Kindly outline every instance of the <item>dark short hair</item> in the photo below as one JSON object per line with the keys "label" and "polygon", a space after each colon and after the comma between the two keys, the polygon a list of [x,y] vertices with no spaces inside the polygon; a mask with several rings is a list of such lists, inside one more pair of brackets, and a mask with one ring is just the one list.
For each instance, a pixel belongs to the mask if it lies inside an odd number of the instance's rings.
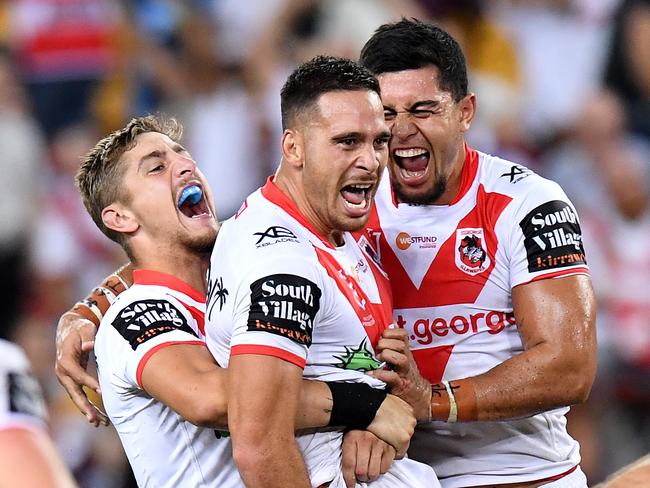
{"label": "dark short hair", "polygon": [[385,24],[378,28],[362,49],[360,57],[360,63],[376,75],[384,73],[423,68],[432,65],[437,67],[440,73],[439,78],[440,88],[451,93],[456,103],[468,94],[468,83],[465,57],[457,41],[448,33],[436,25],[420,21],[416,19],[403,19],[397,22]]}
{"label": "dark short hair", "polygon": [[283,130],[290,126],[298,115],[304,113],[316,105],[320,96],[326,93],[334,91],[363,90],[373,91],[380,95],[379,83],[372,73],[358,63],[348,59],[329,56],[318,56],[302,64],[291,73],[281,91],[281,109]]}
{"label": "dark short hair", "polygon": [[136,137],[142,133],[153,132],[158,132],[168,136],[177,143],[182,135],[182,125],[174,119],[163,116],[148,115],[144,117],[134,118],[124,127],[110,134],[98,142],[83,158],[75,179],[76,184],[82,197],[86,209],[99,229],[108,237],[121,245],[130,256],[130,251],[127,245],[126,236],[107,227],[102,221],[102,212],[105,207],[117,201],[129,204],[130,196],[125,192],[122,180],[126,167],[121,160],[124,153],[134,147]]}

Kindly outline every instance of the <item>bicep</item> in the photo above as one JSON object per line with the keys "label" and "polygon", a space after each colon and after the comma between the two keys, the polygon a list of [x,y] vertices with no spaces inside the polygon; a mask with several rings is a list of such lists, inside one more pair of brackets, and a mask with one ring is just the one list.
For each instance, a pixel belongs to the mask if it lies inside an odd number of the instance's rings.
{"label": "bicep", "polygon": [[595,333],[595,299],[589,277],[585,275],[573,275],[560,278],[539,280],[514,287],[512,291],[513,309],[525,351],[541,344],[551,345],[554,349],[554,354],[567,357],[574,355],[575,359],[595,359],[596,340]]}
{"label": "bicep", "polygon": [[150,395],[176,411],[189,421],[198,425],[225,426],[227,403],[227,371],[219,367],[205,346],[200,344],[180,344],[168,345],[158,350],[146,361],[141,374],[141,386]]}

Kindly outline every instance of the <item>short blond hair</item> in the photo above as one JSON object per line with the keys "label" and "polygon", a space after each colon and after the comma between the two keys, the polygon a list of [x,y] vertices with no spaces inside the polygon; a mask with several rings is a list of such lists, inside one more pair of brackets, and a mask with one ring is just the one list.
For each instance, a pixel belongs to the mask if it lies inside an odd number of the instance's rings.
{"label": "short blond hair", "polygon": [[82,159],[81,164],[75,178],[75,183],[82,197],[84,205],[94,222],[105,235],[122,246],[130,256],[125,234],[107,228],[102,219],[102,211],[109,205],[115,202],[129,203],[131,197],[125,191],[121,182],[126,168],[121,159],[123,154],[134,147],[136,137],[141,134],[149,132],[156,132],[166,135],[175,142],[179,142],[182,135],[182,126],[175,118],[162,115],[150,115],[142,117],[134,118],[124,127],[110,134],[98,142]]}

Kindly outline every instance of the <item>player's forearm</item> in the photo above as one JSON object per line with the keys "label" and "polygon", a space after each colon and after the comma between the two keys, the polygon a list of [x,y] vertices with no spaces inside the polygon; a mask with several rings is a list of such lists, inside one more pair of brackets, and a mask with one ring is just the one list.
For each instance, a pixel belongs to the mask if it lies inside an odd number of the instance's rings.
{"label": "player's forearm", "polygon": [[572,352],[567,351],[562,354],[549,344],[544,344],[535,347],[499,365],[485,374],[475,378],[475,386],[479,415],[478,420],[498,420],[528,416],[536,413],[583,402],[588,397],[595,374],[595,359],[590,351],[577,349]]}
{"label": "player's forearm", "polygon": [[233,436],[233,457],[243,481],[247,487],[264,488],[284,488],[289,486],[299,488],[311,488],[308,472],[294,436],[278,435],[268,432],[261,439],[257,434],[247,438]]}
{"label": "player's forearm", "polygon": [[510,359],[481,375],[465,379],[449,381],[445,384],[432,385],[432,419],[450,421],[498,421],[526,417],[545,411],[582,402],[588,395],[596,371],[588,359],[581,361],[575,358],[589,356],[576,351],[574,357],[560,358],[550,345],[540,345]]}

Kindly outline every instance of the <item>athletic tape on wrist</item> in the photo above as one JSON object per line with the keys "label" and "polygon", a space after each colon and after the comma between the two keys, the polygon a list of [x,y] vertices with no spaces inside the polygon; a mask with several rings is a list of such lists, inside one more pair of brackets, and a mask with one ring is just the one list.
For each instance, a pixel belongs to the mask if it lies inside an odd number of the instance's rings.
{"label": "athletic tape on wrist", "polygon": [[387,395],[387,391],[374,388],[364,383],[355,383],[327,382],[332,394],[333,403],[329,426],[346,427],[350,429],[356,429],[365,430],[373,421],[377,412]]}
{"label": "athletic tape on wrist", "polygon": [[87,298],[83,300],[76,303],[72,309],[72,311],[80,315],[86,319],[92,322],[98,327],[100,322],[103,317],[103,313],[98,307],[96,302]]}
{"label": "athletic tape on wrist", "polygon": [[444,385],[448,395],[450,408],[449,415],[447,421],[449,423],[453,423],[457,422],[458,413],[458,409],[454,393],[448,381],[442,381],[443,386]]}

